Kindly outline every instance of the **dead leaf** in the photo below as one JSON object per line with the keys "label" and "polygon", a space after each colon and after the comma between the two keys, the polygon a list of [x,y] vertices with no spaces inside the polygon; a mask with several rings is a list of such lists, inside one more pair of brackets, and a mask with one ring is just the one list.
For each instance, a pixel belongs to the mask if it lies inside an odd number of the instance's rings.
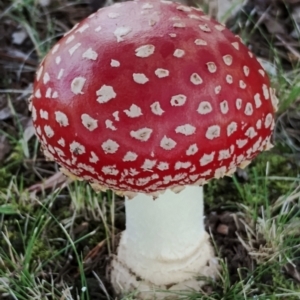
{"label": "dead leaf", "polygon": [[32,120],[30,119],[26,126],[25,131],[24,129],[23,137],[26,142],[27,142],[35,135],[35,131]]}
{"label": "dead leaf", "polygon": [[0,110],[0,118],[1,122],[3,120],[5,120],[11,117],[12,115],[12,113],[9,107],[7,106]]}
{"label": "dead leaf", "polygon": [[300,283],[300,274],[296,267],[296,266],[291,263],[287,263],[284,267],[285,272],[286,270],[287,275],[288,275],[294,279],[298,283]]}
{"label": "dead leaf", "polygon": [[28,36],[26,31],[24,30],[19,30],[21,31],[17,31],[12,34],[12,43],[17,45],[21,45],[25,40],[27,37]]}
{"label": "dead leaf", "polygon": [[6,137],[7,136],[1,135],[0,136],[0,162],[4,159],[5,155],[10,152],[11,148],[11,147]]}
{"label": "dead leaf", "polygon": [[43,182],[38,183],[33,185],[28,188],[28,191],[34,193],[40,192],[46,189],[60,187],[66,184],[67,184],[68,181],[70,181],[63,173],[59,172],[55,173],[55,174],[48,178]]}

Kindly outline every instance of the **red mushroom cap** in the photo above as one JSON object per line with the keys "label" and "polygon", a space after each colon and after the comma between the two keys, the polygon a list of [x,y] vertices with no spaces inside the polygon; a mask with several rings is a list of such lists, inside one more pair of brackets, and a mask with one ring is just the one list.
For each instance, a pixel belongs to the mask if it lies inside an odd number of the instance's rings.
{"label": "red mushroom cap", "polygon": [[273,115],[276,98],[267,75],[257,60],[241,41],[222,25],[206,16],[200,9],[192,8],[167,1],[137,1],[121,3],[101,9],[78,24],[56,44],[42,62],[37,72],[32,102],[33,118],[37,135],[49,155],[71,173],[90,182],[119,191],[144,192],[148,193],[189,184],[202,184],[212,178],[218,178],[234,171],[236,167],[244,164],[269,146],[274,119]]}

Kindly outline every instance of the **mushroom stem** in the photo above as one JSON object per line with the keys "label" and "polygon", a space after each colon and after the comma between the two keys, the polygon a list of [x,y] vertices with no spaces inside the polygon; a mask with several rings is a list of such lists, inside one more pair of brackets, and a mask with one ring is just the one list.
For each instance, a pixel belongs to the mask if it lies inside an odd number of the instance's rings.
{"label": "mushroom stem", "polygon": [[[209,237],[204,228],[203,203],[203,188],[196,186],[188,186],[178,194],[168,190],[154,201],[151,196],[140,193],[131,200],[126,200],[126,229],[123,233],[119,244],[118,253],[113,262],[112,281],[115,289],[120,293],[136,289],[143,292],[155,289],[183,290],[189,288],[199,289],[202,284],[194,278],[198,275],[214,277],[217,272],[217,263],[214,257],[214,252],[209,241]],[[150,294],[142,293],[141,299],[146,299]]]}

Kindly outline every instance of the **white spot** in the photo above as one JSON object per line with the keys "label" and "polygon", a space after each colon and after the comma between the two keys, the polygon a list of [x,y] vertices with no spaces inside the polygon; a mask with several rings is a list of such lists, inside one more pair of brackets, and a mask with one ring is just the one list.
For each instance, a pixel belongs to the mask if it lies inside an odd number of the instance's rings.
{"label": "white spot", "polygon": [[223,60],[226,65],[228,66],[232,65],[233,59],[234,58],[230,55],[225,55],[224,57],[223,55]]}
{"label": "white spot", "polygon": [[75,37],[76,36],[73,35],[69,36],[66,40],[66,44],[68,44],[72,41],[73,41]]}
{"label": "white spot", "polygon": [[118,27],[114,32],[115,37],[117,38],[117,42],[120,42],[124,40],[123,37],[130,33],[132,29],[129,27],[121,26],[123,27]]}
{"label": "white spot", "polygon": [[260,94],[258,93],[256,93],[254,97],[255,105],[256,108],[259,108],[262,104],[261,97],[260,99]]}
{"label": "white spot", "polygon": [[[51,145],[48,144],[47,147],[49,151],[53,154],[55,154],[56,153],[54,149]],[[46,155],[45,154],[45,156],[46,156]]]}
{"label": "white spot", "polygon": [[166,150],[170,150],[174,148],[175,147],[177,143],[173,140],[172,139],[165,136],[164,136],[161,141],[160,143],[160,147],[161,147]]}
{"label": "white spot", "polygon": [[131,118],[135,118],[141,116],[142,114],[141,108],[134,104],[132,104],[129,109],[130,110],[124,110],[125,114],[129,117]]}
{"label": "white spot", "polygon": [[195,85],[199,85],[203,83],[203,81],[201,77],[196,73],[193,73],[190,77],[190,81]]}
{"label": "white spot", "polygon": [[213,62],[209,62],[207,63],[206,63],[208,70],[210,73],[215,73],[217,71],[217,67],[215,63]]}
{"label": "white spot", "polygon": [[89,48],[89,49],[85,51],[82,55],[82,57],[88,59],[92,60],[96,60],[98,56],[98,54],[91,48]]}
{"label": "white spot", "polygon": [[160,107],[160,103],[157,101],[155,102],[150,105],[152,113],[155,113],[153,114],[157,115],[161,116],[165,111]]}
{"label": "white spot", "polygon": [[258,130],[261,129],[262,125],[262,121],[259,119],[256,123],[256,127]]}
{"label": "white spot", "polygon": [[69,125],[68,119],[66,115],[67,114],[62,113],[64,112],[57,111],[56,113],[55,111],[55,117],[56,121],[61,125],[59,126],[63,126],[65,127]]}
{"label": "white spot", "polygon": [[187,12],[191,12],[192,10],[190,7],[182,5],[178,6],[177,5],[176,9],[182,11]]}
{"label": "white spot", "polygon": [[83,94],[82,90],[84,85],[86,81],[86,78],[82,77],[76,77],[72,80],[71,85],[71,90],[75,95],[82,94]]}
{"label": "white spot", "polygon": [[185,28],[186,27],[185,23],[181,22],[176,22],[178,23],[174,23],[173,26],[175,28]]}
{"label": "white spot", "polygon": [[227,114],[229,110],[228,102],[225,100],[221,102],[220,105],[221,112],[224,114]]}
{"label": "white spot", "polygon": [[178,35],[174,33],[170,33],[169,36],[173,38],[174,38]]}
{"label": "white spot", "polygon": [[178,16],[173,16],[175,17],[170,17],[169,20],[174,21],[179,21],[182,19]]}
{"label": "white spot", "polygon": [[252,52],[248,51],[248,54],[250,58],[254,58],[252,57],[254,56]]}
{"label": "white spot", "polygon": [[116,60],[112,59],[111,58],[110,66],[113,67],[119,67],[120,66],[120,62]]}
{"label": "white spot", "polygon": [[236,142],[236,143],[238,147],[238,148],[242,148],[247,144],[248,140],[249,139],[238,139]]}
{"label": "white spot", "polygon": [[62,146],[63,147],[65,147],[65,140],[62,138],[61,137],[58,141],[58,144]]}
{"label": "white spot", "polygon": [[258,71],[264,78],[265,74],[265,71],[261,69],[259,69]]}
{"label": "white spot", "polygon": [[255,137],[256,135],[257,137],[257,133],[253,127],[249,127],[245,133],[245,135],[251,139]]}
{"label": "white spot", "polygon": [[169,71],[165,69],[159,68],[155,70],[155,73],[158,78],[163,78],[169,76]]}
{"label": "white spot", "polygon": [[41,136],[42,134],[41,127],[39,126],[35,128],[37,129],[36,130],[37,134]]}
{"label": "white spot", "polygon": [[39,81],[42,73],[43,71],[43,66],[40,66],[37,72],[36,73],[36,80]]}
{"label": "white spot", "polygon": [[228,149],[224,149],[226,150],[220,150],[219,153],[218,159],[219,161],[230,158],[230,150]]}
{"label": "white spot", "polygon": [[206,132],[206,138],[210,140],[211,140],[220,136],[220,126],[216,125],[213,125],[209,127],[208,128]]}
{"label": "white spot", "polygon": [[145,160],[142,166],[141,167],[142,169],[146,171],[147,170],[152,170],[155,165],[157,161],[155,160],[145,159]]}
{"label": "white spot", "polygon": [[193,126],[189,124],[185,124],[185,125],[178,126],[175,130],[176,133],[180,133],[187,136],[194,134],[196,131],[196,127]]}
{"label": "white spot", "polygon": [[231,43],[233,47],[237,50],[239,50],[239,43],[238,42],[234,42],[232,43]]}
{"label": "white spot", "polygon": [[102,103],[106,103],[116,97],[117,94],[115,92],[112,86],[103,85],[100,89],[96,91],[96,95],[98,96],[97,101],[98,102],[102,104]]}
{"label": "white spot", "polygon": [[245,89],[246,87],[246,85],[244,81],[243,80],[239,80],[239,86],[241,89]]}
{"label": "white spot", "polygon": [[214,178],[218,179],[224,177],[226,174],[227,169],[226,166],[223,166],[215,170],[214,177]]}
{"label": "white spot", "polygon": [[235,122],[231,122],[227,127],[227,135],[228,137],[232,135],[236,130],[237,132],[237,123]]}
{"label": "white spot", "polygon": [[92,131],[98,127],[98,121],[87,114],[82,114],[81,117],[82,124],[90,131]]}
{"label": "white spot", "polygon": [[201,39],[196,39],[194,42],[195,44],[199,46],[203,46],[207,45],[207,42],[205,40]]}
{"label": "white spot", "polygon": [[47,88],[45,97],[47,98],[51,98],[52,88],[48,87],[50,88]]}
{"label": "white spot", "polygon": [[176,162],[175,166],[175,170],[183,169],[187,169],[191,166],[191,162]]}
{"label": "white spot", "polygon": [[269,90],[266,84],[263,84],[262,87],[264,97],[267,101],[270,97],[269,92]]}
{"label": "white spot", "polygon": [[180,58],[184,56],[185,55],[185,51],[181,49],[176,49],[173,54],[174,57]]}
{"label": "white spot", "polygon": [[190,19],[201,20],[202,20],[200,16],[193,14],[189,14],[188,16]]}
{"label": "white spot", "polygon": [[58,74],[57,78],[59,81],[62,77],[64,72],[64,69],[60,69],[59,73]]}
{"label": "white spot", "polygon": [[245,109],[244,113],[249,116],[251,116],[253,113],[253,107],[251,103],[247,103]]}
{"label": "white spot", "polygon": [[131,131],[130,134],[130,136],[138,140],[143,141],[147,141],[150,137],[153,130],[149,128],[143,128],[135,131]]}
{"label": "white spot", "polygon": [[254,144],[252,148],[253,153],[254,152],[258,151],[259,148],[262,141],[262,137],[259,137],[259,138]]}
{"label": "white spot", "polygon": [[236,106],[237,110],[240,110],[242,106],[242,99],[238,98],[236,100]]}
{"label": "white spot", "polygon": [[108,17],[111,19],[115,19],[119,17],[121,15],[118,13],[112,13],[114,12],[110,13],[109,12]]}
{"label": "white spot", "polygon": [[76,44],[68,50],[69,54],[72,56],[75,52],[81,45],[81,43],[78,43]]}
{"label": "white spot", "polygon": [[48,120],[49,116],[48,112],[41,109],[40,112],[40,117],[43,119]]}
{"label": "white spot", "polygon": [[233,82],[233,77],[230,75],[226,75],[226,81],[228,84],[232,84]]}
{"label": "white spot", "polygon": [[200,114],[204,115],[209,113],[212,112],[213,109],[211,104],[207,101],[202,101],[199,105],[197,111]]}
{"label": "white spot", "polygon": [[149,3],[145,3],[142,7],[142,9],[152,9],[153,7],[153,5]]}
{"label": "white spot", "polygon": [[36,98],[41,98],[41,93],[40,89],[37,89],[34,95]]}
{"label": "white spot", "polygon": [[273,108],[275,112],[278,110],[279,101],[276,95],[276,93],[275,89],[271,88],[270,89],[270,95]]}
{"label": "white spot", "polygon": [[188,155],[188,156],[196,154],[198,152],[198,148],[197,144],[193,144],[191,145],[190,145],[188,149],[186,151],[186,155]]}
{"label": "white spot", "polygon": [[60,44],[56,44],[52,49],[52,54],[55,54],[58,50],[60,46]]}
{"label": "white spot", "polygon": [[119,117],[119,111],[116,111],[112,114],[115,120],[115,121],[119,121],[120,120]]}
{"label": "white spot", "polygon": [[169,168],[169,164],[166,162],[160,162],[157,167],[157,169],[161,170],[162,171],[170,169]]}
{"label": "white spot", "polygon": [[44,127],[44,131],[47,137],[50,138],[54,136],[54,131],[50,126],[46,125]]}
{"label": "white spot", "polygon": [[114,131],[118,129],[114,126],[112,121],[108,119],[106,121],[105,119],[105,124],[106,128],[113,130]]}
{"label": "white spot", "polygon": [[43,78],[43,83],[46,84],[50,81],[50,77],[48,73],[46,72],[45,71]]}
{"label": "white spot", "polygon": [[200,24],[199,27],[203,32],[211,32],[211,30],[207,24]]}
{"label": "white spot", "polygon": [[110,139],[106,140],[108,141],[103,142],[101,146],[104,151],[107,155],[107,153],[113,154],[113,153],[117,152],[118,148],[119,148],[119,144],[116,142]]}
{"label": "white spot", "polygon": [[150,44],[148,44],[146,45],[140,46],[139,48],[135,49],[135,54],[138,58],[139,57],[143,58],[148,57],[153,54],[155,50],[155,46]]}
{"label": "white spot", "polygon": [[243,71],[245,76],[248,77],[250,73],[250,70],[248,66],[243,66]]}
{"label": "white spot", "polygon": [[61,57],[59,56],[58,55],[55,59],[56,64],[59,65],[61,61]]}
{"label": "white spot", "polygon": [[199,163],[200,161],[200,166],[204,166],[210,163],[214,160],[215,152],[210,153],[212,154],[204,154],[200,160]]}
{"label": "white spot", "polygon": [[221,85],[217,86],[214,88],[215,94],[219,94],[221,90],[221,86],[219,86]]}
{"label": "white spot", "polygon": [[272,123],[273,119],[273,117],[271,113],[270,113],[266,116],[264,126],[265,124],[265,128],[269,128]]}
{"label": "white spot", "polygon": [[98,32],[102,30],[102,28],[103,27],[99,26],[95,28],[95,31]]}
{"label": "white spot", "polygon": [[75,33],[80,32],[78,33],[83,33],[88,27],[89,29],[89,25],[87,24],[85,24],[79,28],[75,31]]}
{"label": "white spot", "polygon": [[183,106],[185,103],[187,99],[187,97],[185,95],[179,94],[178,95],[172,96],[171,101],[171,105],[174,106]]}
{"label": "white spot", "polygon": [[138,178],[136,181],[136,185],[140,186],[144,186],[150,182],[151,178],[152,177],[146,177],[144,178]]}
{"label": "white spot", "polygon": [[114,176],[118,175],[119,171],[116,169],[116,165],[113,165],[109,166],[103,166],[101,171],[106,175],[110,175]]}
{"label": "white spot", "polygon": [[59,149],[61,148],[55,147],[54,148],[55,151],[60,157],[65,156],[65,152],[64,154],[63,150]]}
{"label": "white spot", "polygon": [[91,166],[83,163],[78,163],[77,166],[79,169],[82,169],[91,173],[94,174],[96,173],[94,167]]}
{"label": "white spot", "polygon": [[129,151],[128,151],[123,158],[124,163],[125,162],[130,161],[135,161],[137,159],[138,155],[136,153]]}
{"label": "white spot", "polygon": [[144,84],[150,80],[144,75],[146,74],[140,73],[134,73],[133,75],[133,79],[136,83],[140,84]]}
{"label": "white spot", "polygon": [[220,24],[217,24],[214,26],[216,30],[221,31],[225,30],[225,27]]}

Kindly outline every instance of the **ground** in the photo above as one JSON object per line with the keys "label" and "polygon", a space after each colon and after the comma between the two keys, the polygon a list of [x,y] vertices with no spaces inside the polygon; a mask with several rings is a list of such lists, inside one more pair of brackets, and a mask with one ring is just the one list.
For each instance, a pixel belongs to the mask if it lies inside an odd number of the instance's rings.
{"label": "ground", "polygon": [[[60,173],[57,164],[45,160],[35,137],[27,102],[32,90],[32,84],[37,66],[52,45],[76,23],[103,5],[105,1],[33,0],[3,0],[0,4],[0,235],[0,299],[51,299],[55,300],[72,299],[113,299],[113,293],[107,278],[109,256],[114,250],[120,233],[124,228],[125,220],[123,199],[111,193],[96,194],[86,183],[68,180]],[[222,13],[223,19],[232,31],[239,34],[252,51],[259,57],[270,75],[280,101],[273,141],[275,148],[261,155],[246,169],[240,170],[232,177],[210,182],[205,188],[205,201],[206,225],[220,259],[221,277],[215,282],[208,281],[201,293],[192,291],[182,296],[186,299],[266,299],[300,299],[300,84],[300,0],[272,1],[249,1],[242,6],[234,6],[238,1],[232,1],[232,7]],[[207,1],[200,2],[205,10],[219,16],[209,5]],[[133,294],[123,299],[135,299]],[[201,1],[194,1],[195,6]]]}

